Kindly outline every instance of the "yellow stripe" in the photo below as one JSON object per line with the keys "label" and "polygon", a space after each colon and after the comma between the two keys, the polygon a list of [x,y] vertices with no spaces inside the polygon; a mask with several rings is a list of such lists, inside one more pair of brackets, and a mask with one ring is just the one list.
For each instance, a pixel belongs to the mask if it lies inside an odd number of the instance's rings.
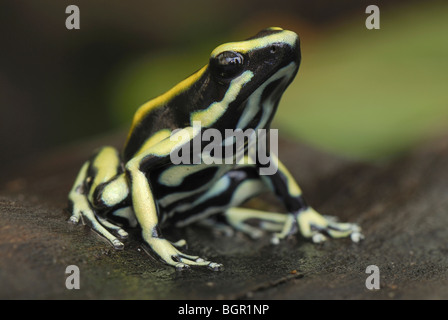
{"label": "yellow stripe", "polygon": [[234,101],[240,92],[242,88],[246,83],[250,81],[253,76],[252,72],[248,70],[238,77],[233,80],[232,81],[224,97],[221,101],[212,103],[207,109],[197,111],[191,114],[191,123],[198,121],[200,122],[202,127],[209,127],[225,113],[230,103]]}
{"label": "yellow stripe", "polygon": [[131,135],[131,134],[134,129],[142,120],[146,115],[154,109],[158,107],[163,106],[175,97],[184,92],[194,84],[202,76],[206,69],[208,65],[205,66],[189,77],[179,83],[171,89],[163,94],[149,101],[143,105],[136,111],[131,128],[129,132],[128,141]]}
{"label": "yellow stripe", "polygon": [[[196,127],[188,127],[178,131],[169,137],[169,142],[167,138],[163,143],[158,144],[151,149],[151,153],[158,156],[166,156],[170,154],[175,148],[193,139],[201,130]],[[179,142],[179,137],[181,139]]]}
{"label": "yellow stripe", "polygon": [[300,196],[303,193],[293,177],[286,168],[272,152],[271,154],[271,158],[276,164],[282,174],[286,177],[287,181],[287,185],[288,191],[291,196],[296,197]]}
{"label": "yellow stripe", "polygon": [[129,192],[126,175],[122,173],[118,178],[107,184],[105,188],[102,193],[101,198],[104,203],[109,207],[113,206],[122,201],[128,196]]}
{"label": "yellow stripe", "polygon": [[284,30],[282,28],[278,27],[271,27],[267,28],[267,30],[271,30],[276,31],[276,30],[280,31]]}
{"label": "yellow stripe", "polygon": [[93,194],[98,185],[102,183],[106,182],[115,177],[117,173],[117,169],[120,164],[120,160],[117,153],[116,149],[112,147],[103,147],[94,159],[92,164],[95,169],[96,167],[97,173],[92,183],[89,194],[89,199],[92,203],[93,199]]}
{"label": "yellow stripe", "polygon": [[93,162],[93,166],[97,169],[97,173],[94,179],[93,185],[95,186],[102,183],[107,181],[114,177],[117,173],[117,169],[120,164],[120,160],[117,153],[116,149],[112,147],[103,147],[102,149],[95,158]]}
{"label": "yellow stripe", "polygon": [[[143,158],[149,155],[153,155],[161,157],[169,155],[174,149],[191,140],[200,132],[200,127],[187,127],[178,131],[173,134],[171,133],[159,143],[157,143],[146,149],[142,148],[139,152],[139,157],[134,157],[132,161],[136,161],[139,162],[141,158]],[[159,133],[159,138],[161,138],[166,132]],[[149,143],[147,142],[145,145]]]}
{"label": "yellow stripe", "polygon": [[168,168],[161,174],[159,178],[159,182],[164,185],[172,187],[181,185],[185,178],[194,173],[200,171],[204,169],[204,167],[199,165],[177,165]]}
{"label": "yellow stripe", "polygon": [[[219,54],[225,51],[235,51],[241,53],[246,53],[258,49],[269,46],[276,42],[287,43],[291,46],[293,46],[298,38],[297,34],[291,31],[285,30],[284,31],[270,35],[255,39],[248,40],[239,42],[232,42],[221,45],[212,51],[211,56],[213,58]],[[275,28],[272,30],[276,30]]]}
{"label": "yellow stripe", "polygon": [[148,139],[146,141],[139,150],[136,154],[135,156],[142,154],[151,147],[155,145],[159,142],[167,138],[171,135],[171,130],[167,129],[162,129],[154,134]]}

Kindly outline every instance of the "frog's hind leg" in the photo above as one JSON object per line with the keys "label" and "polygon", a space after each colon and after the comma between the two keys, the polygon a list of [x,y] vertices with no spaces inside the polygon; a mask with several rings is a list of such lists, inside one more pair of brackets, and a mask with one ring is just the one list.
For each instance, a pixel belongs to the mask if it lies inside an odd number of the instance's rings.
{"label": "frog's hind leg", "polygon": [[254,173],[255,169],[251,167],[245,167],[237,170],[238,174],[234,174],[239,178],[235,183],[234,192],[228,208],[223,212],[227,223],[235,229],[247,235],[253,239],[258,239],[266,232],[280,232],[288,221],[286,213],[271,212],[242,207],[245,202],[266,192],[269,188],[259,176]]}
{"label": "frog's hind leg", "polygon": [[[297,218],[294,214],[270,212],[241,207],[246,201],[260,195],[266,191],[272,191],[272,185],[259,176],[255,167],[246,166],[231,171],[220,179],[216,185],[201,196],[196,202],[191,210],[196,210],[204,208],[205,215],[218,212],[223,212],[226,221],[230,226],[254,239],[260,238],[264,232],[273,232],[272,243],[277,244],[282,239],[299,231],[305,238],[311,238],[314,243],[325,241],[327,237],[336,238],[349,237],[357,243],[363,237],[358,226],[354,224],[337,222],[334,218],[321,215],[308,205],[299,197],[300,206]],[[224,207],[217,206],[218,203],[227,203]]]}
{"label": "frog's hind leg", "polygon": [[[219,232],[230,236],[236,230],[246,234],[250,237],[254,239],[260,238],[264,231],[280,231],[283,227],[287,219],[286,215],[282,213],[273,213],[239,207],[245,202],[269,190],[267,186],[259,177],[256,168],[250,166],[246,166],[231,171],[222,177],[213,187],[209,189],[194,201],[189,208],[177,216],[188,217],[175,224],[180,227],[192,222],[198,221],[203,226],[211,228]],[[224,223],[211,218],[209,216],[222,213],[225,221]],[[252,219],[261,222],[258,226],[248,224]],[[182,210],[178,206],[175,210]]]}
{"label": "frog's hind leg", "polygon": [[105,238],[117,249],[122,249],[124,246],[117,236],[122,239],[127,237],[127,233],[120,227],[106,220],[101,214],[116,209],[117,204],[124,202],[128,194],[127,185],[123,177],[120,160],[117,151],[111,147],[102,147],[91,159],[84,163],[69,194],[69,209],[72,214],[68,222],[76,224],[80,221],[84,224],[88,224],[92,229]]}

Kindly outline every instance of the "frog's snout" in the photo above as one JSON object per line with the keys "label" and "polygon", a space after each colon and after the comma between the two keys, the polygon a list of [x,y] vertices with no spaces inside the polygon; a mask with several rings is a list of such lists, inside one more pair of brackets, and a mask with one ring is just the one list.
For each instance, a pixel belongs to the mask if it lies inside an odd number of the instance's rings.
{"label": "frog's snout", "polygon": [[299,37],[294,31],[284,30],[279,33],[279,41],[272,44],[271,48],[271,52],[275,54],[283,53],[283,59],[285,62],[292,61],[296,62],[298,64],[300,63],[301,55],[300,45],[300,41]]}
{"label": "frog's snout", "polygon": [[298,64],[300,63],[301,56],[300,41],[299,37],[296,33],[292,32],[290,33],[293,33],[295,38],[292,45],[290,47],[291,52],[290,53],[292,59]]}
{"label": "frog's snout", "polygon": [[282,59],[285,63],[294,62],[298,65],[300,64],[301,58],[300,42],[298,36],[297,39],[292,43],[294,44],[286,43],[282,43],[276,44],[272,46],[271,51],[275,51],[282,52]]}

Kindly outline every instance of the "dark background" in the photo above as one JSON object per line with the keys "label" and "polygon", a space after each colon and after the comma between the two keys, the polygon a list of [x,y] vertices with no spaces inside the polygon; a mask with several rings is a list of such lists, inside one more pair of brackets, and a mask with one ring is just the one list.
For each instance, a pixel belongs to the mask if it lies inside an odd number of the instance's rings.
{"label": "dark background", "polygon": [[[339,36],[340,30],[354,30],[353,41],[347,44],[337,40],[346,59],[350,61],[350,44],[357,43],[376,32],[381,36],[380,41],[394,45],[395,39],[388,38],[388,32],[402,28],[404,35],[411,31],[388,12],[406,13],[418,17],[419,7],[414,8],[412,1],[369,2],[356,0],[321,1],[241,1],[237,0],[219,1],[51,1],[15,1],[1,0],[0,8],[0,163],[7,164],[49,149],[113,130],[128,127],[133,113],[140,104],[162,92],[207,62],[208,53],[216,46],[226,41],[243,39],[268,26],[278,26],[291,29],[300,34],[304,53],[302,76],[297,85],[302,91],[291,88],[291,98],[285,101],[284,111],[279,111],[278,126],[295,137],[336,152],[340,149],[349,155],[372,159],[388,156],[408,147],[435,125],[431,123],[423,128],[400,131],[395,128],[408,128],[419,122],[420,112],[404,123],[386,122],[385,130],[376,130],[375,122],[381,123],[388,119],[388,106],[382,106],[385,111],[375,111],[381,102],[371,107],[363,115],[350,111],[343,112],[345,101],[339,107],[334,104],[341,99],[326,91],[336,83],[350,83],[351,70],[342,66],[335,77],[331,77],[331,66],[338,65],[324,45]],[[441,40],[446,42],[446,33],[440,30],[439,38],[434,38],[432,51],[417,54],[435,54],[438,58],[432,70],[439,70],[438,83],[446,84],[447,80],[440,61],[445,61],[446,46],[441,48]],[[382,30],[368,32],[363,24],[366,18],[365,9],[370,4],[376,4],[381,8]],[[67,30],[65,9],[70,3],[80,7],[81,30]],[[446,106],[446,94],[441,92],[436,110],[438,119],[448,119],[448,113],[439,111]],[[386,71],[376,77],[378,86],[394,72],[392,63],[380,66]],[[372,96],[394,95],[394,91],[379,87],[383,92],[373,92],[369,97],[361,90],[363,101],[370,100]],[[370,57],[368,48],[361,64],[367,66],[383,58],[377,56]],[[403,109],[391,110],[397,114],[407,112],[406,101],[387,99]],[[333,120],[333,114],[326,114],[326,108],[340,108],[340,124]],[[300,118],[307,105],[317,111],[308,118]],[[397,141],[386,149],[387,140],[381,133],[396,137]],[[335,88],[346,98],[358,90],[352,87],[347,93]],[[426,1],[423,7],[436,8],[440,3]],[[306,74],[307,70],[317,73],[318,82],[312,83],[313,77]],[[368,83],[368,71],[365,79],[352,79],[352,83]],[[358,134],[367,142],[351,141]],[[434,24],[434,17],[427,16],[428,24]],[[317,108],[306,100],[307,92]],[[313,56],[320,57],[324,52],[327,56],[313,60]],[[410,49],[396,49],[404,54]],[[427,113],[434,112],[428,104]],[[403,74],[404,82],[411,77]],[[321,64],[325,70],[317,71]],[[318,100],[328,95],[328,100]],[[413,86],[408,91],[417,91]],[[292,122],[296,118],[303,122]],[[372,138],[375,143],[367,144]]]}

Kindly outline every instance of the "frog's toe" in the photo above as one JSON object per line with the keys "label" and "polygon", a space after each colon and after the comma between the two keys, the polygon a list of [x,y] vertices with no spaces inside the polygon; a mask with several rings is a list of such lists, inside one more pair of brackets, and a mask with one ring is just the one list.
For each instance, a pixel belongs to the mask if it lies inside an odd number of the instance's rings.
{"label": "frog's toe", "polygon": [[80,214],[78,214],[74,213],[74,214],[70,216],[70,217],[67,221],[68,223],[73,224],[75,225],[79,223],[80,218]]}
{"label": "frog's toe", "polygon": [[109,230],[114,231],[122,240],[128,237],[128,233],[119,227],[95,215],[93,211],[88,208],[84,208],[83,210],[74,210],[73,215],[68,219],[68,223],[77,224],[81,221],[84,224],[88,225],[98,234],[107,240],[115,249],[120,250],[124,249],[124,244],[113,234]]}
{"label": "frog's toe", "polygon": [[117,235],[122,239],[127,239],[129,235],[126,231],[120,228],[120,229],[117,230]]}
{"label": "frog's toe", "polygon": [[184,263],[178,262],[180,263],[175,264],[174,266],[177,272],[178,271],[182,271],[189,270],[190,268],[190,266]]}
{"label": "frog's toe", "polygon": [[274,233],[272,238],[271,239],[271,243],[275,245],[279,244],[281,240],[285,239],[286,238],[291,235],[295,234],[297,231],[297,225],[296,218],[291,214],[286,215],[286,216],[284,225],[281,231],[279,232]]}
{"label": "frog's toe", "polygon": [[129,235],[128,234],[125,230],[118,226],[112,223],[106,219],[100,217],[96,217],[100,224],[109,230],[113,231],[119,238],[123,239],[127,239]]}
{"label": "frog's toe", "polygon": [[147,243],[155,254],[157,254],[160,259],[167,264],[176,268],[176,270],[184,270],[190,267],[195,266],[203,266],[208,267],[213,270],[215,269],[219,269],[219,264],[212,262],[198,256],[186,254],[180,251],[175,246],[175,244],[183,244],[186,242],[184,240],[178,241],[174,243],[166,239],[158,237],[160,238],[148,238]]}
{"label": "frog's toe", "polygon": [[222,271],[223,269],[223,265],[218,263],[210,262],[207,266],[207,268],[213,271]]}
{"label": "frog's toe", "polygon": [[356,231],[352,233],[350,237],[353,242],[357,243],[364,239],[364,235],[360,232],[358,232]]}
{"label": "frog's toe", "polygon": [[171,259],[175,260],[173,261],[178,261],[175,265],[176,270],[183,270],[187,269],[191,266],[205,266],[209,269],[215,271],[219,271],[223,269],[223,265],[221,264],[209,261],[208,260],[197,256],[193,256],[180,253]]}
{"label": "frog's toe", "polygon": [[177,248],[187,248],[187,243],[185,239],[180,239],[182,240],[179,240],[175,242],[171,242],[171,244]]}
{"label": "frog's toe", "polygon": [[249,230],[248,228],[245,233],[252,239],[255,240],[259,239],[264,235],[264,231],[260,229],[253,227]]}
{"label": "frog's toe", "polygon": [[68,219],[68,223],[76,225],[77,223],[78,225],[79,220],[76,216],[72,216]]}
{"label": "frog's toe", "polygon": [[351,240],[356,243],[360,242],[364,237],[359,226],[355,224],[347,223],[335,223],[330,221],[325,225],[318,225],[312,224],[310,227],[310,237],[314,243],[321,243],[325,241],[329,238],[341,238],[350,237]]}
{"label": "frog's toe", "polygon": [[115,239],[111,241],[112,245],[113,245],[114,249],[119,250],[123,250],[124,248],[124,244],[120,241],[121,240]]}
{"label": "frog's toe", "polygon": [[180,252],[177,256],[173,257],[173,260],[178,260],[178,261],[192,265],[205,265],[209,263],[209,261],[207,261],[204,259],[197,256],[188,255],[181,253]]}
{"label": "frog's toe", "polygon": [[321,233],[317,233],[312,236],[312,241],[315,243],[322,243],[327,240],[327,237]]}
{"label": "frog's toe", "polygon": [[360,241],[365,238],[361,232],[361,228],[356,224],[350,223],[336,223],[330,222],[328,226],[324,229],[324,232],[333,238],[337,238],[350,237],[351,240],[356,243]]}

